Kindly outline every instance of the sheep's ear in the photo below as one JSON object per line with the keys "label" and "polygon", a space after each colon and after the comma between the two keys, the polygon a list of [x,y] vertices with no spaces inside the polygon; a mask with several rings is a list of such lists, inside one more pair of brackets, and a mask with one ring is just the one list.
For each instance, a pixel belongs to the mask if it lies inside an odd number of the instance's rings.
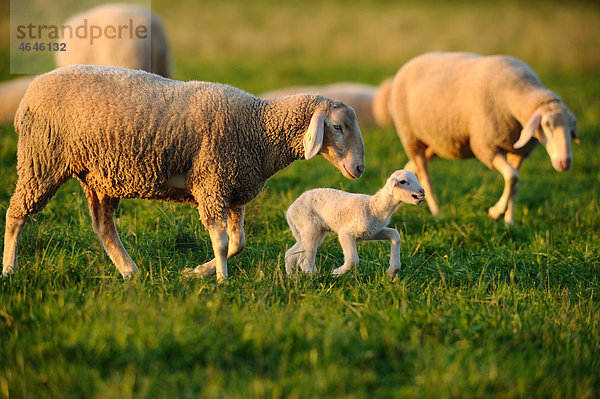
{"label": "sheep's ear", "polygon": [[540,126],[541,125],[542,113],[541,111],[536,111],[529,119],[522,130],[519,139],[514,143],[513,148],[517,149],[522,147],[528,143],[535,133]]}
{"label": "sheep's ear", "polygon": [[303,143],[305,154],[305,159],[309,159],[318,154],[322,146],[323,141],[325,118],[325,111],[319,108],[317,108],[313,114],[307,131],[304,136]]}
{"label": "sheep's ear", "polygon": [[575,129],[574,128],[571,132],[571,136],[573,141],[578,144],[580,143],[580,140]]}

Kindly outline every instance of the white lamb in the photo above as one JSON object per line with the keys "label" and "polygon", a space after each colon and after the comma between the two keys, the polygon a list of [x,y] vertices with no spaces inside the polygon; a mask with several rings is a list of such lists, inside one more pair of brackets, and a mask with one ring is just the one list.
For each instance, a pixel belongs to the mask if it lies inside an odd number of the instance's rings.
{"label": "white lamb", "polygon": [[400,255],[401,238],[397,230],[387,227],[392,214],[402,202],[418,205],[424,200],[425,192],[414,173],[404,170],[397,170],[389,177],[384,187],[373,195],[355,194],[333,189],[321,188],[310,190],[302,194],[287,210],[286,217],[293,235],[297,241],[285,254],[286,271],[288,275],[295,273],[299,265],[305,273],[311,274],[316,272],[315,259],[317,249],[327,233],[336,231],[344,254],[344,263],[341,267],[334,269],[332,274],[337,277],[346,273],[358,264],[359,260],[356,247],[356,241],[371,240],[389,240],[391,244],[390,266],[385,273],[394,278],[401,266]]}

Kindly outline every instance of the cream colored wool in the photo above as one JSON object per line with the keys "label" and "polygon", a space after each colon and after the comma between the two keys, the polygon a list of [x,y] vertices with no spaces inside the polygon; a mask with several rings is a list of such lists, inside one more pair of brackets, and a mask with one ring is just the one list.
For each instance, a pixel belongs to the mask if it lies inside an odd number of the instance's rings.
{"label": "cream colored wool", "polygon": [[461,159],[475,157],[490,168],[495,168],[504,176],[505,188],[500,200],[489,210],[490,217],[497,218],[504,214],[506,223],[514,223],[513,209],[520,165],[540,141],[545,146],[555,168],[560,171],[568,170],[571,165],[571,137],[577,139],[575,117],[555,94],[543,86],[530,67],[518,60],[507,56],[480,56],[475,54],[435,52],[422,55],[410,60],[399,70],[392,83],[390,109],[399,136],[410,160],[406,168],[415,171],[428,194],[427,201],[433,214],[437,214],[439,210],[435,200],[427,167],[428,161],[435,155],[448,159]]}
{"label": "cream colored wool", "polygon": [[16,241],[21,228],[14,227],[28,216],[40,211],[65,181],[74,176],[80,180],[88,198],[95,228],[109,255],[124,277],[137,273],[137,267],[122,247],[112,221],[112,216],[120,198],[145,198],[189,203],[197,207],[202,222],[208,228],[217,259],[189,272],[207,274],[216,272],[219,279],[227,278],[226,258],[239,253],[244,245],[243,226],[243,206],[258,195],[268,178],[294,161],[320,153],[349,178],[360,177],[364,168],[364,147],[354,112],[343,103],[314,95],[300,95],[265,101],[231,86],[216,83],[175,81],[144,72],[111,67],[73,65],[40,76],[32,82],[17,112],[15,126],[18,133],[18,181],[8,209],[3,272],[8,274],[16,265]]}

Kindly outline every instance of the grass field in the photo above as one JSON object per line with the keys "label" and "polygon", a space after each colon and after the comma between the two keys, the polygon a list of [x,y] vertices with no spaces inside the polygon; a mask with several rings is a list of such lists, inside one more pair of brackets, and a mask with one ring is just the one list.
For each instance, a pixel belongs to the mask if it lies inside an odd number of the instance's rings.
{"label": "grass field", "polygon": [[[176,78],[223,81],[256,92],[292,84],[308,84],[347,80],[377,84],[411,57],[432,49],[464,50],[515,55],[533,66],[547,86],[559,93],[577,117],[581,144],[574,147],[574,167],[568,174],[555,172],[541,147],[523,165],[513,228],[487,218],[487,209],[501,195],[502,177],[475,161],[435,161],[431,168],[443,217],[433,219],[425,206],[401,206],[390,223],[401,232],[403,269],[393,282],[384,275],[389,259],[389,244],[369,242],[359,245],[360,269],[335,281],[327,274],[343,260],[336,237],[326,238],[317,257],[319,275],[289,280],[284,273],[283,252],[294,243],[283,216],[288,205],[306,189],[325,186],[372,194],[392,171],[403,166],[407,160],[394,130],[365,129],[366,173],[357,181],[349,181],[323,159],[298,162],[271,178],[264,192],[248,206],[246,220],[247,246],[243,253],[229,262],[230,284],[220,287],[214,279],[181,281],[180,271],[212,258],[208,235],[190,206],[135,200],[122,201],[116,223],[125,246],[142,271],[137,278],[124,282],[106,256],[91,227],[85,197],[75,180],[66,184],[44,210],[26,225],[19,246],[20,271],[0,281],[0,397],[7,398],[334,398],[533,398],[599,398],[600,394],[600,41],[600,7],[591,2],[449,2],[317,2],[280,4],[264,1],[235,3],[155,0],[152,6],[165,18],[174,51]],[[0,126],[0,225],[4,227],[5,213],[16,179],[16,136],[12,125]],[[0,77],[8,80],[8,37],[2,33]]]}

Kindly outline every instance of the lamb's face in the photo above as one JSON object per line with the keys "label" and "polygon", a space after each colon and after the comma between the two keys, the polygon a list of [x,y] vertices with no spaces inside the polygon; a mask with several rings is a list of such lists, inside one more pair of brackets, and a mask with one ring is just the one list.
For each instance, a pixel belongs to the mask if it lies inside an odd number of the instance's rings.
{"label": "lamb's face", "polygon": [[345,177],[353,179],[361,176],[364,171],[364,145],[361,133],[354,110],[350,107],[340,102],[330,110],[325,118],[323,144],[319,153],[340,170]]}
{"label": "lamb's face", "polygon": [[425,196],[425,192],[414,173],[406,170],[397,170],[388,179],[386,185],[389,193],[393,196],[395,201],[419,205],[423,200]]}
{"label": "lamb's face", "polygon": [[576,130],[576,119],[567,109],[546,112],[542,116],[540,126],[536,134],[536,137],[545,148],[549,155],[553,166],[558,171],[565,171],[569,170],[572,164],[572,158],[571,139],[578,141]]}

